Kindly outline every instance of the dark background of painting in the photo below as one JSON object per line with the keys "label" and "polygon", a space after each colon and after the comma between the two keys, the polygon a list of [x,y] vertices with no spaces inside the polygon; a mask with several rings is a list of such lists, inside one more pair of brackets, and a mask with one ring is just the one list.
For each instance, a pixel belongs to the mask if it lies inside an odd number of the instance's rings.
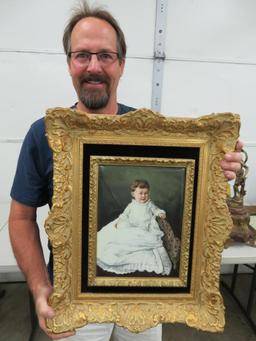
{"label": "dark background of painting", "polygon": [[166,211],[167,220],[171,225],[176,236],[180,238],[182,227],[182,221],[184,202],[185,176],[186,171],[184,167],[168,167],[146,166],[114,165],[101,165],[99,168],[99,184],[98,217],[98,227],[99,231],[105,225],[118,217],[132,200],[130,188],[131,183],[137,179],[144,179],[148,181],[150,185],[150,197],[154,204]]}

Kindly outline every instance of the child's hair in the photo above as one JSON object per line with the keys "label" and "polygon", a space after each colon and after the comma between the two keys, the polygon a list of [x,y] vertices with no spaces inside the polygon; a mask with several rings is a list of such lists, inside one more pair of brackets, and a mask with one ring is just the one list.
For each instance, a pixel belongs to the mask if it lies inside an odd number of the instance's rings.
{"label": "child's hair", "polygon": [[132,184],[130,186],[131,192],[134,192],[137,187],[141,188],[145,188],[150,189],[150,186],[147,180],[141,179],[136,179],[138,180],[134,180]]}

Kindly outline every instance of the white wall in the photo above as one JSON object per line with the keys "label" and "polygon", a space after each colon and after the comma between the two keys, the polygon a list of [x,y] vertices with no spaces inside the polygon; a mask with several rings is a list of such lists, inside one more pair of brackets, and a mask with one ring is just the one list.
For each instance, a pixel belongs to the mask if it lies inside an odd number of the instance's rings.
{"label": "white wall", "polygon": [[[255,175],[256,146],[253,91],[256,87],[256,22],[254,17],[256,12],[256,2],[252,0],[169,0],[166,39],[166,60],[164,68],[162,107],[161,112],[167,115],[197,116],[215,112],[230,111],[240,113],[242,123],[241,136],[249,155],[250,170],[247,182],[247,195],[246,200],[248,204],[256,204]],[[21,141],[30,125],[34,120],[42,116],[47,108],[57,106],[69,106],[75,102],[76,98],[68,73],[61,43],[63,29],[75,0],[46,0],[42,3],[34,0],[0,0],[0,88],[1,100],[0,151],[1,166],[0,173],[0,266],[12,266],[16,264],[11,252],[6,224],[9,207],[9,193],[15,169]],[[118,19],[126,35],[128,50],[125,73],[121,80],[119,91],[119,101],[137,107],[150,107],[151,103],[153,55],[156,0],[107,0],[90,2],[106,5]],[[47,208],[41,210],[39,215],[42,227]]]}

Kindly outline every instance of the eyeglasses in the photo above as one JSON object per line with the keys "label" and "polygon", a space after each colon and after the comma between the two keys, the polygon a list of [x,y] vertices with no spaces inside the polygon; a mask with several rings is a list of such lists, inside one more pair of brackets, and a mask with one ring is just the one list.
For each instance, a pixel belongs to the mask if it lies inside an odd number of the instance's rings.
{"label": "eyeglasses", "polygon": [[67,57],[71,58],[74,63],[81,66],[88,66],[91,60],[92,56],[92,55],[96,55],[97,59],[101,66],[107,66],[115,62],[118,58],[118,53],[116,52],[99,52],[79,51],[75,51],[73,52],[69,52]]}

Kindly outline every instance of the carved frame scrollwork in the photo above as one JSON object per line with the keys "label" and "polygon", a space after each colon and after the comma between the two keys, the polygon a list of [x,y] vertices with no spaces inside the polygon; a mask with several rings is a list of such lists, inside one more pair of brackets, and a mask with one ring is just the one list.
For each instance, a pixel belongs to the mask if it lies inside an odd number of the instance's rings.
{"label": "carved frame scrollwork", "polygon": [[[101,322],[113,322],[134,332],[139,332],[161,323],[180,322],[202,330],[215,332],[224,330],[224,305],[219,289],[219,278],[222,249],[232,227],[232,223],[226,203],[227,184],[220,166],[220,162],[226,152],[234,150],[239,133],[240,122],[239,115],[230,113],[213,114],[196,118],[176,118],[166,117],[146,109],[142,109],[120,116],[87,114],[71,109],[55,108],[47,111],[45,122],[49,144],[53,151],[54,171],[54,184],[53,205],[45,224],[45,228],[53,248],[54,264],[54,292],[49,300],[56,313],[55,317],[48,321],[48,328],[55,333],[76,329],[88,323]],[[82,290],[82,243],[83,233],[82,228],[84,156],[86,152],[85,144],[113,145],[128,146],[150,146],[186,149],[193,148],[198,149],[197,170],[194,174],[194,162],[182,160],[183,164],[188,162],[187,179],[196,177],[196,181],[186,181],[186,193],[183,237],[181,241],[181,261],[179,276],[173,279],[153,278],[155,292],[129,292],[124,293]],[[117,287],[120,283],[126,287],[149,286],[149,278],[110,279],[96,279],[95,271],[91,270],[88,277],[90,285],[111,285],[112,281]],[[95,264],[96,236],[95,231],[97,203],[91,196],[92,205],[88,212],[89,230],[89,246],[88,250],[89,268],[93,269]],[[97,183],[96,169],[100,163],[129,163],[138,162],[133,158],[112,157],[106,156],[92,160],[92,167],[89,173],[91,193],[87,195],[94,196]],[[151,159],[147,154],[144,162],[150,162],[157,167],[170,165],[172,158],[159,158]],[[194,225],[192,232],[190,224],[192,212],[192,201],[196,203],[193,208]],[[187,290],[175,291],[183,282]]]}

